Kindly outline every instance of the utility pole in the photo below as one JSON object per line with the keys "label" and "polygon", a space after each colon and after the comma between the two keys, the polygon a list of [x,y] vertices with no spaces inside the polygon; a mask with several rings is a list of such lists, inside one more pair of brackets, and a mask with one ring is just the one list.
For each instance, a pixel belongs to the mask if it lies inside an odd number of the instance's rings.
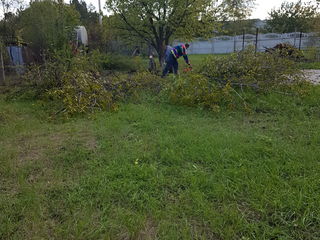
{"label": "utility pole", "polygon": [[300,31],[299,44],[299,50],[301,50],[302,41],[302,37],[303,35],[302,31]]}
{"label": "utility pole", "polygon": [[256,35],[255,48],[255,53],[257,53],[258,49],[258,40],[259,32],[259,28],[256,28]]}
{"label": "utility pole", "polygon": [[242,42],[242,52],[244,50],[245,46],[245,29],[243,29],[243,33]]}
{"label": "utility pole", "polygon": [[296,47],[296,42],[297,32],[297,28],[295,28],[294,39],[294,47]]}
{"label": "utility pole", "polygon": [[1,41],[0,42],[0,65],[2,72],[1,70],[2,74],[1,75],[2,81],[0,81],[0,85],[6,85],[5,70],[4,66],[3,51],[3,45]]}
{"label": "utility pole", "polygon": [[102,15],[101,4],[101,0],[98,0],[99,12],[99,24],[102,25]]}
{"label": "utility pole", "polygon": [[3,80],[2,84],[0,81],[0,86],[1,84],[4,85],[6,84],[5,74],[4,63],[2,50],[0,45],[0,59],[1,63],[2,75],[2,82]]}
{"label": "utility pole", "polygon": [[234,52],[236,52],[236,33],[234,33]]}

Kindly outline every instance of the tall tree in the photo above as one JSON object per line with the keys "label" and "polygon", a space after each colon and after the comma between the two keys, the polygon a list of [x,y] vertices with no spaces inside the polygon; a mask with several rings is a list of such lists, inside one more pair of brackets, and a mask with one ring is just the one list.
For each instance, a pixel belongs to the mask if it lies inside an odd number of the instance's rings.
{"label": "tall tree", "polygon": [[221,5],[223,9],[222,13],[224,17],[228,20],[232,21],[236,21],[243,20],[250,16],[255,5],[255,0],[223,0]]}
{"label": "tall tree", "polygon": [[73,7],[79,12],[80,16],[81,23],[86,26],[90,25],[91,24],[96,24],[98,21],[99,15],[95,10],[94,6],[90,4],[89,7],[84,0],[71,0],[70,3],[71,6],[75,6]]}
{"label": "tall tree", "polygon": [[103,38],[103,30],[99,24],[99,15],[95,10],[94,6],[90,5],[88,6],[84,0],[71,0],[69,5],[73,6],[79,12],[80,16],[81,24],[85,26],[87,30],[88,34],[89,45],[90,49],[96,49],[105,50],[105,45],[106,45]]}
{"label": "tall tree", "polygon": [[300,0],[297,2],[284,2],[279,9],[275,9],[270,12],[267,27],[269,31],[279,32],[281,33],[298,31],[302,31],[306,32],[313,31],[314,27],[315,21],[319,15],[318,8],[320,0],[316,3],[312,2],[304,3]]}
{"label": "tall tree", "polygon": [[114,14],[118,21],[116,21],[116,27],[129,37],[135,37],[154,47],[158,54],[161,64],[164,57],[164,50],[166,45],[168,45],[173,38],[177,38],[190,39],[194,37],[204,37],[211,36],[217,23],[218,18],[224,15],[223,12],[231,12],[230,15],[236,18],[242,18],[248,14],[251,4],[255,0],[107,0],[107,6]]}
{"label": "tall tree", "polygon": [[17,40],[19,34],[18,21],[18,17],[17,15],[10,12],[8,13],[6,13],[4,17],[0,22],[0,41],[4,42],[5,43],[15,41]]}
{"label": "tall tree", "polygon": [[255,0],[223,0],[221,4],[222,11],[221,12],[221,17],[224,24],[224,29],[227,34],[238,34],[243,31],[244,28],[248,30],[249,29],[253,28],[254,22],[255,21],[250,21],[246,19],[250,16],[255,5]]}
{"label": "tall tree", "polygon": [[[0,14],[2,11],[2,16],[4,16],[9,13],[15,13],[19,10],[21,10],[25,7],[24,2],[23,0],[0,0],[1,9],[0,10]],[[1,13],[0,16],[1,18]]]}
{"label": "tall tree", "polygon": [[34,51],[38,54],[46,50],[58,50],[63,48],[71,38],[74,31],[75,26],[79,24],[79,14],[74,8],[63,3],[58,3],[48,0],[38,2],[32,2],[28,8],[19,14],[20,22],[20,27],[22,30],[23,39],[30,44]]}
{"label": "tall tree", "polygon": [[107,0],[107,6],[114,14],[117,19],[115,26],[128,36],[135,37],[154,47],[158,54],[160,63],[163,62],[165,46],[169,44],[173,36],[182,38],[189,39],[195,36],[205,36],[211,35],[213,31],[218,9],[221,9],[215,6],[220,1],[216,0]]}
{"label": "tall tree", "polygon": [[19,11],[23,11],[22,10],[25,6],[23,0],[0,0],[0,41],[6,42],[17,38],[18,29],[17,28],[18,18],[17,16]]}

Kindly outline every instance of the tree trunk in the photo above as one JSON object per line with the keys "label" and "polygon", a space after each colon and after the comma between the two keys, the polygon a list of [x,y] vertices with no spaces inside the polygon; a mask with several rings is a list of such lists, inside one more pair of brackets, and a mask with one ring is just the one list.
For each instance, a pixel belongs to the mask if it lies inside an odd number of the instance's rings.
{"label": "tree trunk", "polygon": [[164,63],[165,59],[165,49],[166,49],[164,45],[164,41],[161,41],[161,43],[158,43],[156,50],[158,54],[158,56],[160,67],[162,67]]}

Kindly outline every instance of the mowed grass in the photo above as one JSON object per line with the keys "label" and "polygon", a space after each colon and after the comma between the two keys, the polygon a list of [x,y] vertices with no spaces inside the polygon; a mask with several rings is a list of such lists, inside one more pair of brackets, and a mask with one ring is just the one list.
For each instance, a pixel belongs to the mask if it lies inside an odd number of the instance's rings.
{"label": "mowed grass", "polygon": [[[201,65],[205,59],[211,56],[216,57],[214,58],[219,58],[230,55],[228,54],[192,54],[188,56],[191,64],[193,68],[193,69],[198,70]],[[310,61],[306,62],[299,62],[297,66],[301,69],[320,69],[320,62],[318,61]],[[189,66],[184,62],[183,58],[178,59],[179,65],[179,70],[182,71],[186,68]],[[143,59],[143,66],[146,70],[148,68],[149,60],[150,59],[144,58]],[[162,71],[158,64],[158,60],[156,58],[156,63],[158,67],[159,75]]]}
{"label": "mowed grass", "polygon": [[[215,55],[209,54],[201,54],[195,55],[195,54],[189,56],[190,61],[193,66],[194,67],[196,68],[200,66],[204,59],[205,59],[210,56],[213,56],[217,58],[219,58],[229,55],[227,54],[213,54]],[[320,69],[320,61],[309,61],[307,62],[302,62],[298,63],[299,68],[304,69]],[[184,65],[182,66],[185,66],[182,59],[178,61]]]}
{"label": "mowed grass", "polygon": [[320,124],[319,87],[315,87],[312,94],[300,99],[279,95],[261,96],[257,103],[257,113],[228,112],[212,113],[204,110],[170,105],[157,98],[149,97],[136,103],[123,104],[117,113],[99,113],[93,116],[63,121],[48,121],[47,107],[40,102],[7,102],[0,99],[0,239],[181,239],[320,239]]}
{"label": "mowed grass", "polygon": [[301,69],[320,69],[320,61],[318,62],[309,62],[301,63],[299,64]]}
{"label": "mowed grass", "polygon": [[[193,55],[189,55],[189,59],[193,67],[197,67],[200,66],[203,61],[208,57],[213,56],[216,58],[221,58],[221,57],[229,55],[230,54],[191,54]],[[181,62],[184,60],[180,60]]]}

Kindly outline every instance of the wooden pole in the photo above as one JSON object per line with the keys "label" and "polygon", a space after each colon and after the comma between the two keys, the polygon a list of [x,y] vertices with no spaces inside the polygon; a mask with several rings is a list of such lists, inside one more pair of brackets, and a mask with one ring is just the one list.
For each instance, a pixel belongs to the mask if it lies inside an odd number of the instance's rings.
{"label": "wooden pole", "polygon": [[302,37],[303,33],[301,31],[300,33],[299,46],[299,50],[301,50],[302,41]]}
{"label": "wooden pole", "polygon": [[296,47],[296,41],[297,36],[296,32],[297,34],[297,29],[295,27],[294,40],[294,47]]}
{"label": "wooden pole", "polygon": [[2,76],[2,82],[3,80],[2,84],[0,81],[0,85],[5,85],[6,81],[5,74],[4,62],[3,57],[2,49],[0,49],[0,58],[1,62]]}
{"label": "wooden pole", "polygon": [[98,0],[99,14],[99,24],[102,25],[102,13],[101,4],[101,0]]}
{"label": "wooden pole", "polygon": [[242,46],[242,50],[244,50],[245,46],[245,30],[243,30],[243,37]]}
{"label": "wooden pole", "polygon": [[258,42],[259,28],[256,28],[256,35],[255,48],[255,54],[258,50]]}
{"label": "wooden pole", "polygon": [[211,53],[214,54],[215,52],[214,42],[214,38],[212,38],[211,41]]}

